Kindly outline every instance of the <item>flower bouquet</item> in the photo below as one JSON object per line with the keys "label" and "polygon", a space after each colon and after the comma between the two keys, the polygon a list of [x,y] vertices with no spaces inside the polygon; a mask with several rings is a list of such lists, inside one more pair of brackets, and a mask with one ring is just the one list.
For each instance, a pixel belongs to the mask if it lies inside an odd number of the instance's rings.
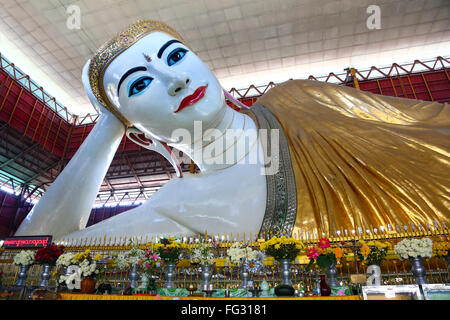
{"label": "flower bouquet", "polygon": [[139,263],[143,258],[145,254],[145,252],[144,250],[139,248],[138,246],[139,245],[132,242],[134,241],[130,240],[131,249],[128,252],[126,256],[128,263],[132,266],[137,266]]}
{"label": "flower bouquet", "polygon": [[273,257],[277,260],[287,259],[291,261],[295,259],[301,251],[305,248],[304,244],[300,241],[293,238],[288,238],[283,236],[281,237],[273,237],[269,240],[260,244],[260,249],[268,255]]}
{"label": "flower bouquet", "polygon": [[161,259],[157,253],[152,249],[150,249],[145,251],[143,258],[138,262],[138,266],[140,266],[140,270],[142,270],[141,281],[142,281],[141,288],[152,291],[156,290],[154,275],[156,274],[157,268],[163,264]]}
{"label": "flower bouquet", "polygon": [[143,257],[138,263],[138,265],[142,268],[143,272],[151,276],[152,275],[154,274],[156,270],[162,263],[161,257],[152,249],[150,249],[146,251]]}
{"label": "flower bouquet", "polygon": [[264,267],[265,255],[262,251],[252,249],[248,244],[244,244],[239,242],[235,242],[227,251],[227,257],[228,261],[232,264],[238,265],[241,263],[252,273],[256,272]]}
{"label": "flower bouquet", "polygon": [[433,253],[433,241],[428,238],[416,239],[404,239],[398,243],[394,247],[394,253],[398,255],[400,259],[404,260],[412,258],[424,258],[426,257],[431,258]]}
{"label": "flower bouquet", "polygon": [[174,280],[176,276],[176,263],[180,260],[183,250],[187,248],[186,244],[185,244],[180,241],[173,238],[161,238],[159,243],[154,244],[153,248],[159,255],[166,265],[166,270],[165,274],[166,280],[164,287],[169,289],[174,288]]}
{"label": "flower bouquet", "polygon": [[46,265],[45,264],[53,266],[56,265],[56,262],[58,258],[62,255],[64,247],[58,245],[58,246],[53,243],[52,244],[42,248],[38,249],[35,255],[35,262],[42,265]]}
{"label": "flower bouquet", "polygon": [[169,237],[170,238],[162,238],[159,243],[154,244],[154,249],[159,255],[162,260],[166,262],[172,262],[177,263],[183,250],[187,248],[186,244]]}
{"label": "flower bouquet", "polygon": [[[314,262],[321,268],[322,272],[326,272],[329,268],[336,264],[337,262],[335,251],[331,246],[329,240],[326,238],[320,238],[317,246],[310,247],[307,252],[307,256],[310,260],[306,268],[308,272],[314,263]],[[336,251],[340,253],[339,249]]]}
{"label": "flower bouquet", "polygon": [[204,242],[200,242],[194,247],[190,250],[190,262],[193,264],[209,265],[213,264],[214,260],[214,253],[213,253],[211,248],[208,244]]}
{"label": "flower bouquet", "polygon": [[[91,251],[92,250],[88,249],[83,252],[76,253],[71,260],[71,264],[75,264],[79,266],[78,277],[82,278],[80,292],[85,293],[91,293],[95,291],[96,278],[100,273],[102,266],[97,262],[102,258],[102,254],[98,254],[93,257],[91,255]],[[73,275],[69,275],[65,280],[67,284],[70,280],[69,277],[76,277]],[[64,281],[64,277],[60,277],[60,281]]]}
{"label": "flower bouquet", "polygon": [[411,238],[413,239],[404,239],[398,243],[394,247],[394,253],[396,254],[403,260],[409,259],[411,263],[412,267],[412,271],[416,279],[416,284],[422,285],[427,283],[425,277],[426,271],[422,264],[422,258],[431,258],[433,253],[433,241],[428,238],[417,239]]}
{"label": "flower bouquet", "polygon": [[111,267],[112,268],[116,268],[122,271],[123,271],[129,268],[130,264],[125,254],[113,254],[108,261],[108,263]]}
{"label": "flower bouquet", "polygon": [[363,264],[380,266],[385,259],[387,254],[388,250],[392,248],[392,244],[389,242],[375,241],[371,241],[367,242],[363,240],[360,240],[361,247],[355,251],[359,259]]}
{"label": "flower bouquet", "polygon": [[447,241],[443,241],[439,242],[435,241],[434,243],[433,241],[433,247],[434,255],[440,258],[447,258],[450,254],[450,243]]}
{"label": "flower bouquet", "polygon": [[14,264],[20,266],[30,266],[35,263],[35,257],[36,253],[34,251],[30,250],[23,250],[14,256]]}
{"label": "flower bouquet", "polygon": [[18,277],[17,282],[14,284],[18,286],[25,285],[26,280],[28,271],[31,265],[35,264],[35,252],[31,250],[21,250],[14,258],[14,264],[21,267],[17,275]]}
{"label": "flower bouquet", "polygon": [[292,285],[290,278],[291,274],[290,269],[292,261],[297,257],[301,250],[305,248],[304,244],[300,241],[293,238],[288,238],[285,236],[280,237],[273,237],[269,240],[260,244],[260,249],[278,261],[279,261],[281,270],[282,278],[281,284],[275,287],[275,294],[278,296],[290,296],[294,295],[295,290]]}

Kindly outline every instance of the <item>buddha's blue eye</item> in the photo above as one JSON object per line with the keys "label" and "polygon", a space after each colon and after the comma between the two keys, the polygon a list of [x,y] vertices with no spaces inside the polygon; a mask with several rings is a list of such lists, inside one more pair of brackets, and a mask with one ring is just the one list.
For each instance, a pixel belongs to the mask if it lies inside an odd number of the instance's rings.
{"label": "buddha's blue eye", "polygon": [[183,48],[176,48],[168,55],[167,60],[168,65],[171,66],[182,60],[188,51],[189,50],[187,50]]}
{"label": "buddha's blue eye", "polygon": [[149,86],[153,79],[152,77],[151,77],[146,76],[142,77],[133,82],[132,83],[129,87],[128,94],[129,97],[140,94],[141,93]]}

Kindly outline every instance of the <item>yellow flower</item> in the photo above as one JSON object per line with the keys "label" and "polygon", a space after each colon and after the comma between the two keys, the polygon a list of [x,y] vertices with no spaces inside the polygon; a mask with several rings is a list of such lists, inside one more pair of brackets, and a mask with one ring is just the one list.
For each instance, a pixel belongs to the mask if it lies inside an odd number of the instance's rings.
{"label": "yellow flower", "polygon": [[280,244],[275,244],[274,247],[276,249],[280,249]]}
{"label": "yellow flower", "polygon": [[102,255],[101,254],[97,254],[94,258],[94,261],[97,261],[101,259],[102,257]]}
{"label": "yellow flower", "polygon": [[367,245],[363,245],[361,248],[361,254],[365,257],[367,257],[370,253],[370,249]]}

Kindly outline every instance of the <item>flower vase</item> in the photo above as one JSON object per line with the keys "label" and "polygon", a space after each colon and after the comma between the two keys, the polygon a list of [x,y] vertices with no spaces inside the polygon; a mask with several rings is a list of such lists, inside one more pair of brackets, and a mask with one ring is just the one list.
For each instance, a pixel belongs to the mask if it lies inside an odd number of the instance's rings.
{"label": "flower vase", "polygon": [[130,286],[133,290],[134,289],[137,287],[137,278],[138,276],[137,267],[135,264],[133,265],[132,266],[129,274]]}
{"label": "flower vase", "polygon": [[276,287],[275,288],[275,294],[278,296],[294,296],[295,290],[292,286],[292,284],[290,278],[291,274],[290,269],[292,260],[288,259],[280,259],[279,261],[281,269],[282,281],[282,283]]}
{"label": "flower vase", "polygon": [[326,275],[326,276],[328,280],[328,284],[331,286],[339,286],[338,282],[337,281],[337,269],[334,261],[331,266],[327,268]]}
{"label": "flower vase", "polygon": [[174,282],[176,275],[176,263],[174,262],[167,262],[166,277],[166,282],[164,287],[167,288],[174,288]]}
{"label": "flower vase", "polygon": [[49,283],[49,279],[51,274],[51,267],[53,267],[49,264],[43,264],[43,269],[41,275],[41,281],[39,285],[41,287],[47,287]]}
{"label": "flower vase", "polygon": [[241,281],[240,288],[246,289],[248,285],[249,274],[248,267],[245,263],[241,263],[240,268],[240,277]]}
{"label": "flower vase", "polygon": [[204,290],[208,290],[209,288],[210,281],[212,276],[212,264],[202,264],[201,266],[202,274],[201,272],[202,283],[202,287]]}
{"label": "flower vase", "polygon": [[367,286],[380,286],[381,284],[381,270],[380,266],[373,264],[374,265],[369,265],[367,268],[366,274],[367,276],[367,280],[366,282]]}
{"label": "flower vase", "polygon": [[80,293],[82,293],[89,294],[94,292],[95,290],[96,281],[94,279],[87,277],[83,279],[80,284]]}
{"label": "flower vase", "polygon": [[427,284],[427,282],[425,278],[426,271],[422,263],[422,259],[421,256],[413,258],[411,256],[410,261],[412,266],[412,270],[413,274],[414,275],[416,280],[416,284],[420,285]]}
{"label": "flower vase", "polygon": [[25,285],[28,273],[29,267],[29,265],[21,265],[17,277],[18,275],[18,279],[15,284],[17,286],[21,286]]}
{"label": "flower vase", "polygon": [[320,292],[321,296],[330,296],[331,292],[331,288],[330,287],[326,281],[325,275],[323,274],[322,274],[318,276],[320,276],[320,284],[319,282],[320,288]]}

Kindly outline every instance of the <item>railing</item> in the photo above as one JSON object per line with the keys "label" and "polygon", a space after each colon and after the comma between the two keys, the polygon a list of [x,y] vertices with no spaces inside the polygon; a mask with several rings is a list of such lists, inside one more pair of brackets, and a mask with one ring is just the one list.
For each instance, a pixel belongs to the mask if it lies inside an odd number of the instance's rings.
{"label": "railing", "polygon": [[[215,249],[215,265],[214,274],[211,281],[215,288],[238,288],[241,282],[239,266],[228,263],[226,258],[227,250],[239,236],[224,235],[224,240],[219,240],[219,244]],[[90,240],[79,239],[65,244],[64,252],[82,252],[87,249],[91,249],[91,255],[101,254],[104,259],[130,250],[131,246],[126,244],[130,239],[124,238],[123,244],[118,244],[110,238]],[[194,237],[182,237],[188,248],[184,253],[184,257],[177,265],[175,287],[184,288],[193,283],[200,287],[201,277],[201,267],[197,264],[191,264],[189,258],[189,249],[194,248],[201,238],[205,237],[209,240],[219,238],[216,236],[199,235]],[[386,285],[414,284],[414,277],[411,271],[411,263],[407,260],[401,260],[390,250],[386,259],[381,266],[382,274],[382,283]],[[401,238],[427,236],[435,241],[446,241],[450,239],[448,229],[440,232],[436,230],[429,233],[411,233],[385,235],[389,238],[365,236],[350,238],[346,240],[334,238],[331,242],[332,246],[341,245],[355,249],[357,240],[389,239],[394,244]],[[426,270],[426,279],[428,283],[450,283],[450,275],[447,262],[443,258],[433,257],[423,259],[423,264]],[[354,251],[349,251],[337,266],[338,271],[337,280],[341,286],[351,285],[351,275],[357,273],[366,273],[366,266],[356,260]],[[316,265],[311,271],[304,270],[309,261],[304,252],[295,259],[291,267],[291,279],[293,284],[304,285],[306,279],[310,278],[313,284],[320,272]],[[10,249],[0,249],[0,266],[3,273],[3,286],[12,286],[17,279],[19,268],[12,263],[17,251]],[[281,266],[268,256],[264,263],[264,269],[254,273],[250,279],[259,284],[265,279],[273,289],[281,280]],[[122,290],[126,288],[129,281],[130,270],[111,269],[103,274],[104,282]],[[35,265],[28,271],[27,285],[39,285],[42,266]],[[165,281],[165,268],[159,268],[155,277],[157,287],[164,287]],[[152,248],[152,243],[145,240],[136,238],[134,243],[140,243],[138,248],[147,249]],[[248,244],[255,249],[259,248],[259,241],[256,239]],[[56,286],[56,278],[54,275],[50,280],[50,286]],[[305,241],[306,245],[317,243]]]}
{"label": "railing", "polygon": [[[450,81],[450,77],[448,72],[446,69],[450,68],[450,56],[443,57],[439,56],[433,59],[419,60],[415,60],[411,63],[400,64],[394,63],[391,65],[383,67],[377,67],[373,66],[369,69],[363,70],[358,70],[353,68],[349,68],[344,72],[337,73],[331,72],[327,75],[321,76],[317,76],[310,75],[307,79],[343,85],[354,84],[354,77],[359,82],[384,78],[395,77],[403,75],[410,75],[414,73],[444,70],[448,80]],[[229,91],[235,98],[244,99],[262,95],[278,84],[271,82],[269,84],[256,86],[251,84],[248,88],[239,89],[233,88]]]}

